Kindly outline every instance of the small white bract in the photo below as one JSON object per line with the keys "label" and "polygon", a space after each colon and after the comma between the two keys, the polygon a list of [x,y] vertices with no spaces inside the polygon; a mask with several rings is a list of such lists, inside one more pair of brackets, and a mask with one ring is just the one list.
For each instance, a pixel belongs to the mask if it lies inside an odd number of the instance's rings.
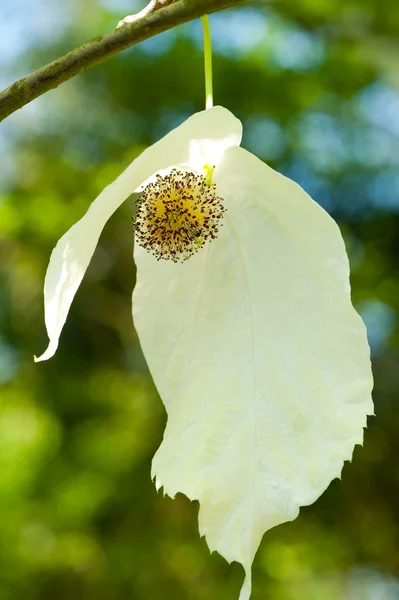
{"label": "small white bract", "polygon": [[[341,471],[344,461],[351,458],[355,443],[362,443],[367,414],[374,413],[371,397],[372,379],[365,327],[351,304],[348,261],[340,232],[334,221],[300,187],[240,147],[242,125],[227,109],[216,107],[194,115],[140,155],[92,204],[86,214],[63,236],[52,253],[45,283],[45,315],[50,344],[38,361],[53,356],[72,301],[88,265],[104,225],[121,203],[134,192],[143,192],[138,207],[134,256],[137,267],[137,282],[133,297],[133,317],[147,363],[169,416],[164,439],[153,460],[152,474],[170,497],[180,492],[200,501],[199,526],[210,547],[230,561],[242,562],[246,575],[239,599],[248,600],[251,592],[251,564],[265,530],[297,517],[300,506],[312,504]],[[211,187],[209,165],[214,166]]]}

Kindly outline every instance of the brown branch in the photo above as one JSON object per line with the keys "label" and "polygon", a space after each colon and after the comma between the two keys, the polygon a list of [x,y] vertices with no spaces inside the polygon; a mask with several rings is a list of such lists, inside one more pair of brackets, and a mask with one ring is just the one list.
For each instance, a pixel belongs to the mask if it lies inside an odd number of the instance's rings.
{"label": "brown branch", "polygon": [[126,17],[115,30],[105,35],[95,38],[58,59],[14,83],[0,93],[0,121],[41,95],[82,72],[109,59],[118,53],[138,43],[174,27],[204,15],[240,4],[244,0],[176,0],[152,0],[148,6],[137,15]]}

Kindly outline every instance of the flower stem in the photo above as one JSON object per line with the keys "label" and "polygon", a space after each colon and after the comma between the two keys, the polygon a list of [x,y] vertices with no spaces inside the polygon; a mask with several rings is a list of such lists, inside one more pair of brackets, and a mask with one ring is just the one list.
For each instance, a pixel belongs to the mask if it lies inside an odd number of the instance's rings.
{"label": "flower stem", "polygon": [[204,52],[205,74],[205,85],[206,105],[206,109],[213,107],[213,89],[212,66],[212,48],[210,28],[209,23],[208,16],[206,15],[201,17],[202,25],[203,29],[204,43]]}

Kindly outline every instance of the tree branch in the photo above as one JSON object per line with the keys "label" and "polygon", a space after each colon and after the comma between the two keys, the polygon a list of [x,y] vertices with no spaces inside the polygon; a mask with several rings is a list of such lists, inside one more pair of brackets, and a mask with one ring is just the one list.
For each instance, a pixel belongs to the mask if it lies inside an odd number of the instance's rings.
{"label": "tree branch", "polygon": [[0,93],[0,121],[41,95],[82,72],[109,59],[118,53],[138,43],[174,27],[204,15],[240,4],[246,0],[176,0],[151,0],[150,4],[138,14],[127,17],[121,22],[115,30],[105,35],[95,38],[58,59],[14,83]]}

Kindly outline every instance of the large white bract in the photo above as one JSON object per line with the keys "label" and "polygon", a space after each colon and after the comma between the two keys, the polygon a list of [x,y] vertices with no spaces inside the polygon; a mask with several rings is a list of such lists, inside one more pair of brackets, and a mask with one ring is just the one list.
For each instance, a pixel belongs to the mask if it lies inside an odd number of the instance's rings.
{"label": "large white bract", "polygon": [[92,204],[86,214],[63,236],[52,253],[45,283],[45,313],[50,345],[39,361],[53,356],[72,300],[82,279],[106,221],[131,192],[142,190],[158,171],[171,170],[204,174],[205,165],[215,166],[211,181],[224,204],[223,226],[215,237],[182,263],[158,259],[136,242],[134,256],[138,272],[133,298],[133,317],[147,362],[169,417],[163,441],[154,458],[152,474],[170,497],[180,492],[200,502],[199,526],[210,547],[230,561],[240,561],[247,573],[239,599],[248,600],[251,590],[251,564],[265,530],[296,517],[300,506],[312,504],[341,471],[344,461],[351,458],[355,443],[361,443],[367,415],[373,413],[369,351],[364,325],[351,304],[348,261],[340,232],[334,221],[301,188],[240,147],[241,124],[227,109],[216,107],[194,115],[139,156]]}

